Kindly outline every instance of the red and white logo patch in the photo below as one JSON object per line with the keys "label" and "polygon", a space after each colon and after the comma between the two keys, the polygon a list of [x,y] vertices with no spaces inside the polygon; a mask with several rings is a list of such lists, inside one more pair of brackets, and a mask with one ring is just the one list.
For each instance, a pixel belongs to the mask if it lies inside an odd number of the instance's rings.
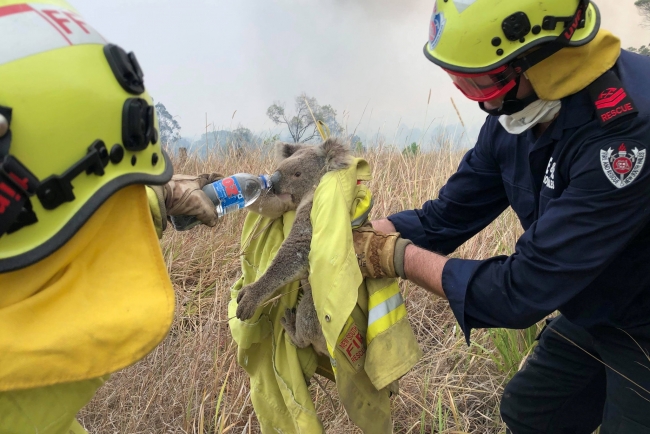
{"label": "red and white logo patch", "polygon": [[429,50],[433,50],[435,48],[439,41],[445,26],[446,22],[443,12],[438,12],[437,7],[437,1],[434,5],[434,9],[431,18],[429,30]]}
{"label": "red and white logo patch", "polygon": [[366,352],[365,339],[354,322],[344,337],[338,345],[347,359],[357,371],[362,367],[361,360]]}
{"label": "red and white logo patch", "polygon": [[646,150],[635,147],[631,149],[622,142],[617,151],[610,147],[606,150],[600,149],[600,159],[601,165],[606,176],[615,187],[620,188],[627,186],[637,178],[641,171],[644,165],[646,157]]}

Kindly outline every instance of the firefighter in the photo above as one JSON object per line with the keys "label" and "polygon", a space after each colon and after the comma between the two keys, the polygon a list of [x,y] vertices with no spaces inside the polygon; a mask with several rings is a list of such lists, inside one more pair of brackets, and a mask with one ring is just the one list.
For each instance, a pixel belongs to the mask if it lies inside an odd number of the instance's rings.
{"label": "firefighter", "polygon": [[[650,59],[621,49],[619,39],[601,27],[598,7],[588,0],[437,0],[434,9],[424,56],[447,72],[458,89],[488,114],[475,146],[469,150],[436,199],[425,202],[420,209],[403,211],[373,222],[374,229],[354,233],[357,255],[391,257],[398,274],[447,300],[469,343],[471,329],[497,327],[525,329],[557,311],[561,312],[543,331],[531,357],[505,388],[501,403],[501,415],[511,433],[591,433],[601,424],[600,434],[650,434],[650,239],[650,168],[645,165],[650,144]],[[448,259],[448,255],[511,206],[525,230],[511,255],[478,260]],[[415,244],[395,243],[398,233]],[[392,233],[392,237],[379,236],[376,231]]]}
{"label": "firefighter", "polygon": [[19,0],[0,0],[0,178],[0,433],[85,433],[74,417],[111,373],[134,363],[152,350],[167,334],[174,314],[174,296],[158,241],[168,215],[192,214],[211,227],[217,223],[216,209],[200,189],[218,175],[172,176],[172,166],[159,141],[154,106],[144,87],[143,74],[134,54],[108,43],[63,0],[49,0],[38,3],[24,3]]}

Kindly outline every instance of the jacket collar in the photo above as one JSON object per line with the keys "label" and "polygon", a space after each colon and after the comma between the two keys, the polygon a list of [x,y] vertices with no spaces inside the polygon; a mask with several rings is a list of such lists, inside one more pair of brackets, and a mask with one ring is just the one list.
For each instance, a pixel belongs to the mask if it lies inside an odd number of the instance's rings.
{"label": "jacket collar", "polygon": [[550,127],[537,139],[531,129],[527,131],[527,139],[534,144],[531,148],[531,152],[539,149],[559,140],[563,137],[565,130],[579,127],[589,122],[593,119],[595,110],[591,100],[587,88],[575,94],[571,95],[562,99],[562,107],[557,117]]}

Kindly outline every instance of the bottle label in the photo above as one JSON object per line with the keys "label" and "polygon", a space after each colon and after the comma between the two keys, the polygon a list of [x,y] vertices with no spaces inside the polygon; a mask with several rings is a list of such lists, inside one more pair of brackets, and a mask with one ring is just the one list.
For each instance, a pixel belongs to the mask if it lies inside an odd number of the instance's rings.
{"label": "bottle label", "polygon": [[218,182],[212,184],[215,190],[216,194],[220,201],[224,214],[228,214],[228,213],[245,207],[246,202],[240,185],[236,178],[232,177],[227,177]]}

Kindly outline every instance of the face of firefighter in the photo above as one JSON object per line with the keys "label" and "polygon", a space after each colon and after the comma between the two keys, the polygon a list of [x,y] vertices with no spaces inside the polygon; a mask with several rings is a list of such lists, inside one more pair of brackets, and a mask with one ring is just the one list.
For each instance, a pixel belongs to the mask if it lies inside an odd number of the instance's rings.
{"label": "face of firefighter", "polygon": [[[533,94],[534,90],[530,82],[524,74],[520,78],[520,84],[517,93],[517,99],[522,99]],[[502,105],[505,95],[492,99],[484,102],[484,105],[487,110],[491,110],[498,109]]]}

